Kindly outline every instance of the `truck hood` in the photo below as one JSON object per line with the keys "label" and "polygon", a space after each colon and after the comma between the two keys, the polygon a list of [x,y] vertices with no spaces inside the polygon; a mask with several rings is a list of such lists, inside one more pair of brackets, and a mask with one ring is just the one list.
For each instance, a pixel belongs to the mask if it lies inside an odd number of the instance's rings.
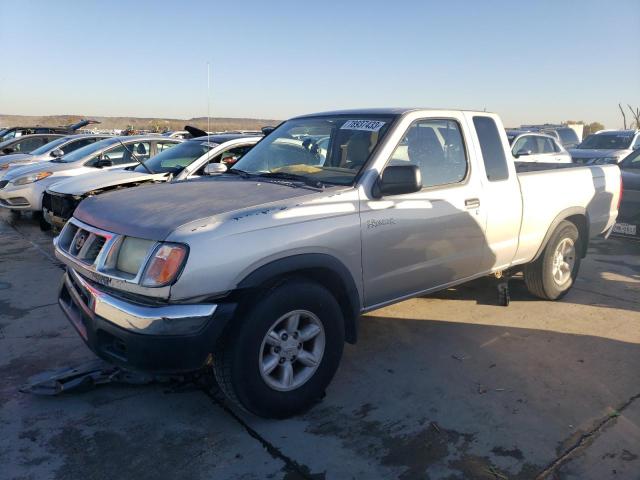
{"label": "truck hood", "polygon": [[179,227],[187,223],[225,213],[245,210],[272,203],[319,193],[310,188],[294,187],[278,182],[252,180],[229,176],[220,176],[213,178],[203,178],[185,181],[142,186],[127,190],[110,192],[83,200],[75,211],[74,217],[90,225],[116,233],[153,240],[162,240]]}
{"label": "truck hood", "polygon": [[81,196],[87,193],[95,190],[147,180],[161,181],[167,178],[167,173],[156,174],[142,173],[129,170],[99,170],[97,171],[84,174],[58,182],[51,186],[49,190],[57,193],[77,196]]}

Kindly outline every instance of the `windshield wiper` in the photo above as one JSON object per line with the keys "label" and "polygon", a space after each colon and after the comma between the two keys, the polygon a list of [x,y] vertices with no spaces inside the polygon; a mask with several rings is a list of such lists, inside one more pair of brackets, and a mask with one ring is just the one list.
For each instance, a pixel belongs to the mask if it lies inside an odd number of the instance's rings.
{"label": "windshield wiper", "polygon": [[228,169],[225,173],[228,173],[238,175],[242,177],[243,178],[249,178],[253,175],[252,174],[243,170],[234,168],[230,168],[232,169]]}
{"label": "windshield wiper", "polygon": [[298,181],[310,186],[317,188],[324,188],[324,185],[321,181],[313,180],[305,176],[291,173],[283,172],[265,172],[257,175],[260,177],[262,177],[287,180]]}

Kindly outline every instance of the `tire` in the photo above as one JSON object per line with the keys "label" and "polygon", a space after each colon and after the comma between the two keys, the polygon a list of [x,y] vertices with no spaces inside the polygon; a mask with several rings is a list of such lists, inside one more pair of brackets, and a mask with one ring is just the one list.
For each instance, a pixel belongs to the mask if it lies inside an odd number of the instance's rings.
{"label": "tire", "polygon": [[[215,348],[213,356],[213,369],[216,380],[226,397],[244,409],[258,416],[269,418],[285,418],[304,411],[322,398],[339,365],[344,345],[344,322],[342,312],[336,300],[330,292],[318,283],[302,278],[289,278],[263,293],[254,306],[234,318]],[[262,370],[263,365],[273,365],[274,355],[278,363],[269,374]],[[295,314],[299,319],[299,331],[289,328],[289,319],[295,324]],[[319,330],[309,341],[303,339]],[[315,359],[320,361],[311,366],[306,365]],[[269,332],[274,332],[267,338]]]}
{"label": "tire", "polygon": [[[549,239],[541,255],[533,262],[524,267],[524,277],[527,288],[531,294],[545,300],[556,300],[561,298],[571,289],[579,271],[580,263],[581,239],[576,225],[566,220],[560,223]],[[559,269],[554,266],[558,264],[558,254],[559,248],[568,254],[562,257],[566,265]]]}

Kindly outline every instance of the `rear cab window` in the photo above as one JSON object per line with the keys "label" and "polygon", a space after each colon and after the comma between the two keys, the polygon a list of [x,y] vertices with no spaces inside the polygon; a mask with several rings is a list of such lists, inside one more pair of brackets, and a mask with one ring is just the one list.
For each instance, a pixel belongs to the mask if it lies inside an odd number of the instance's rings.
{"label": "rear cab window", "polygon": [[474,116],[473,121],[479,141],[482,155],[488,181],[499,181],[508,179],[509,175],[507,162],[502,142],[496,123],[492,118],[484,116]]}

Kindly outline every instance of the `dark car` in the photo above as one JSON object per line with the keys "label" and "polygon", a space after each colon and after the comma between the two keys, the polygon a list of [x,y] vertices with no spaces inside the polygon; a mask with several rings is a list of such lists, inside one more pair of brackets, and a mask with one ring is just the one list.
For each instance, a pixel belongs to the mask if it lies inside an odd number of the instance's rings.
{"label": "dark car", "polygon": [[79,129],[87,125],[101,123],[94,120],[83,120],[72,125],[56,127],[32,126],[26,126],[28,127],[20,126],[6,128],[0,132],[0,142],[4,142],[11,139],[23,136],[37,134],[54,134],[67,135],[75,133]]}
{"label": "dark car", "polygon": [[0,156],[15,154],[28,154],[58,138],[66,136],[63,134],[58,134],[47,133],[43,134],[36,134],[21,136],[4,141],[0,145]]}
{"label": "dark car", "polygon": [[640,148],[630,154],[619,164],[622,173],[623,193],[616,225],[614,227],[613,233],[640,239]]}

